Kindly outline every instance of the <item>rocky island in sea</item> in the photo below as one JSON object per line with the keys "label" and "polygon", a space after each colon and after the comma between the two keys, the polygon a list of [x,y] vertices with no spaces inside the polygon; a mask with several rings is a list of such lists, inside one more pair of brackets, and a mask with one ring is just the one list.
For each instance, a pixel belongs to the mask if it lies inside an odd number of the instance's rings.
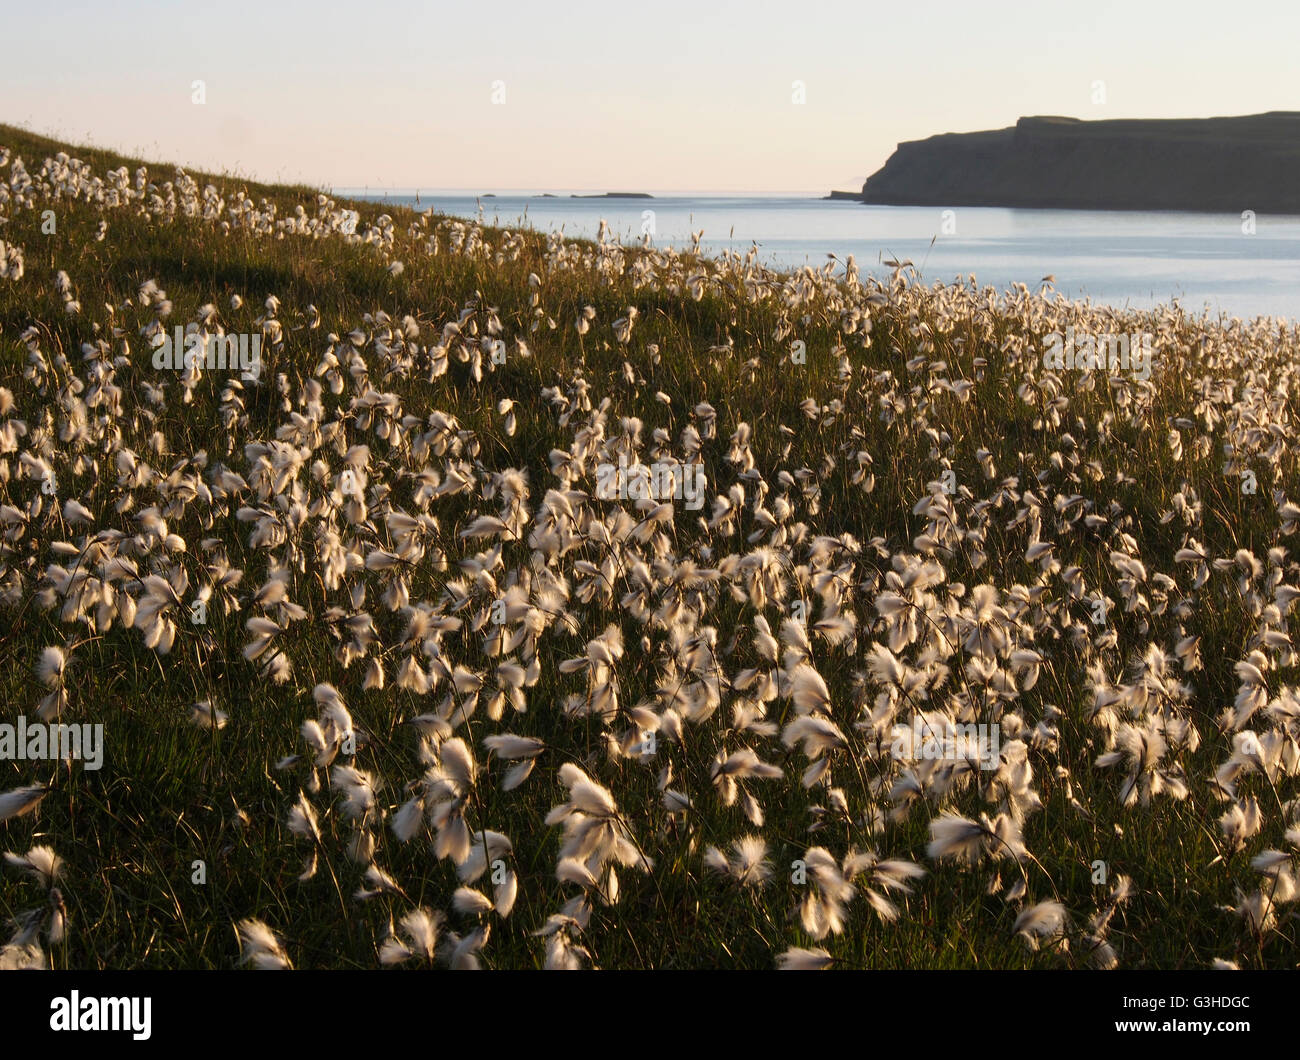
{"label": "rocky island in sea", "polygon": [[[870,204],[1095,209],[1172,210],[1300,214],[1300,112],[1277,111],[1248,116],[1195,119],[1086,121],[1067,117],[1022,117],[1014,127],[990,131],[944,134],[900,144],[881,169],[867,178],[858,201]],[[831,198],[848,198],[840,191]]]}

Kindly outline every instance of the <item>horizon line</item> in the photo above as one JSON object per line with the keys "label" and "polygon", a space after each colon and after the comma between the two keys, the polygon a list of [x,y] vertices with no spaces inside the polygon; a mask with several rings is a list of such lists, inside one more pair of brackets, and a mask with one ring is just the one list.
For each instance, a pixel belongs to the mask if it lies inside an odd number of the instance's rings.
{"label": "horizon line", "polygon": [[339,185],[328,185],[329,190],[335,194],[353,196],[360,195],[429,196],[483,197],[488,195],[527,198],[609,197],[614,200],[627,195],[631,201],[644,194],[662,198],[683,197],[811,198],[818,199],[826,197],[832,189],[781,189],[773,190],[708,188],[704,189],[662,188],[602,189],[565,188],[560,190],[524,188],[478,187],[446,187],[430,188],[407,185]]}

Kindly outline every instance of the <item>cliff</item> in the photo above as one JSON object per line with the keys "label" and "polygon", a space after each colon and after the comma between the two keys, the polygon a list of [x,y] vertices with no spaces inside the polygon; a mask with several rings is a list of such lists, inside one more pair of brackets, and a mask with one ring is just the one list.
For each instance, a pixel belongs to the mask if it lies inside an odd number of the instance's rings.
{"label": "cliff", "polygon": [[862,201],[873,204],[955,206],[965,205],[1094,209],[1130,209],[1241,212],[1300,213],[1300,112],[1271,112],[1261,115],[1199,119],[1083,121],[1064,117],[1022,117],[1014,127],[992,131],[941,135],[900,144],[886,164],[863,184]]}

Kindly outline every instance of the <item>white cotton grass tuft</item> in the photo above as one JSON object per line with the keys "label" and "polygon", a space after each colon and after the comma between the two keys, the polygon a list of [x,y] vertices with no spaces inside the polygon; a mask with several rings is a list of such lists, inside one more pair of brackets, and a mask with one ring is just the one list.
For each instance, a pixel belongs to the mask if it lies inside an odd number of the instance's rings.
{"label": "white cotton grass tuft", "polygon": [[227,725],[229,718],[225,712],[217,708],[208,700],[203,700],[192,705],[190,709],[190,720],[197,728],[208,730],[221,730]]}
{"label": "white cotton grass tuft", "polygon": [[448,940],[453,948],[449,960],[449,965],[452,970],[479,970],[482,966],[478,956],[490,938],[491,930],[489,924],[484,923],[463,937],[453,932],[448,933]]}
{"label": "white cotton grass tuft", "polygon": [[356,820],[365,817],[376,808],[377,800],[376,790],[382,786],[381,782],[368,773],[349,765],[335,765],[331,773],[332,783],[337,791],[342,795],[341,812],[345,818]]}
{"label": "white cotton grass tuft", "polygon": [[4,861],[9,865],[33,877],[44,887],[49,888],[57,878],[63,867],[63,860],[49,846],[39,845],[33,847],[24,854],[5,852]]}
{"label": "white cotton grass tuft", "polygon": [[13,970],[49,970],[51,966],[50,960],[38,943],[31,942],[11,942],[0,947],[0,971]]}
{"label": "white cotton grass tuft", "polygon": [[708,847],[704,856],[705,864],[715,872],[729,877],[743,887],[755,888],[764,886],[773,875],[773,866],[767,856],[768,850],[766,842],[759,835],[749,835],[735,841],[730,848],[730,855],[725,854],[716,847]]}
{"label": "white cotton grass tuft", "polygon": [[545,819],[547,826],[562,824],[566,835],[557,859],[557,877],[563,881],[577,884],[587,890],[598,887],[602,871],[607,874],[607,882],[602,889],[602,897],[611,904],[617,900],[617,877],[612,870],[614,865],[637,868],[647,874],[653,869],[654,861],[640,847],[619,811],[611,793],[574,765],[566,762],[559,768],[560,781],[569,789],[570,801],[552,808]]}
{"label": "white cotton grass tuft", "polygon": [[806,883],[799,909],[800,924],[804,931],[818,942],[830,934],[840,935],[845,929],[849,903],[857,892],[854,886],[846,877],[840,865],[826,848],[817,845],[805,851],[802,858],[805,866]]}
{"label": "white cotton grass tuft", "polygon": [[479,891],[467,886],[461,886],[456,889],[452,897],[452,906],[457,913],[467,916],[483,916],[494,911],[494,902]]}
{"label": "white cotton grass tuft", "polygon": [[37,676],[41,683],[52,690],[62,687],[67,659],[64,650],[55,646],[43,648],[36,669]]}
{"label": "white cotton grass tuft", "polygon": [[32,785],[13,789],[0,794],[0,823],[32,812],[52,789],[41,785]]}
{"label": "white cotton grass tuft", "polygon": [[536,766],[536,758],[530,757],[518,762],[507,771],[502,782],[502,791],[512,791],[522,786],[532,774]]}
{"label": "white cotton grass tuft", "polygon": [[952,813],[945,813],[931,822],[930,827],[931,839],[927,847],[927,853],[931,858],[940,859],[948,858],[972,864],[977,860],[984,844],[986,829],[979,823]]}
{"label": "white cotton grass tuft", "polygon": [[509,917],[518,898],[519,878],[515,872],[507,870],[502,878],[493,887],[493,905],[496,913],[503,918]]}
{"label": "white cotton grass tuft", "polygon": [[313,689],[313,699],[320,711],[323,718],[333,721],[342,732],[350,732],[352,728],[352,719],[338,691],[331,683],[320,683]]}
{"label": "white cotton grass tuft", "polygon": [[556,877],[560,882],[575,884],[585,889],[595,889],[600,885],[596,876],[588,866],[575,857],[563,857],[557,862],[556,871]]}
{"label": "white cotton grass tuft", "polygon": [[778,956],[777,961],[778,970],[824,970],[830,968],[835,962],[834,958],[825,950],[821,948],[806,948],[792,947]]}
{"label": "white cotton grass tuft", "polygon": [[405,802],[391,819],[390,826],[395,836],[403,843],[408,842],[420,831],[424,824],[426,807],[425,801],[421,796],[417,795]]}
{"label": "white cotton grass tuft", "polygon": [[477,775],[477,765],[470,749],[461,738],[457,737],[442,743],[440,750],[441,768],[448,778],[461,790],[467,790],[473,786]]}
{"label": "white cotton grass tuft", "polygon": [[293,834],[319,842],[321,838],[318,819],[315,809],[307,799],[305,793],[300,791],[298,801],[291,807],[287,821],[287,826]]}
{"label": "white cotton grass tuft", "polygon": [[243,953],[240,964],[249,964],[259,970],[290,970],[293,966],[280,941],[270,927],[256,917],[238,921],[237,928],[240,948]]}
{"label": "white cotton grass tuft", "polygon": [[1063,905],[1055,901],[1043,901],[1027,908],[1020,913],[1013,925],[1013,934],[1022,937],[1030,948],[1036,950],[1044,940],[1054,940],[1063,941],[1069,924],[1068,914]]}
{"label": "white cotton grass tuft", "polygon": [[432,963],[435,959],[439,934],[445,918],[441,913],[421,907],[406,913],[400,920],[401,934],[390,932],[380,947],[380,963],[386,966],[396,965],[417,958]]}
{"label": "white cotton grass tuft", "polygon": [[483,741],[484,746],[501,758],[509,760],[535,757],[545,749],[545,743],[537,738],[517,736],[513,734],[506,733],[486,737]]}
{"label": "white cotton grass tuft", "polygon": [[505,861],[514,851],[508,835],[490,830],[475,831],[468,856],[457,866],[457,876],[461,883],[472,883],[479,879],[490,867],[495,869],[498,861],[504,865]]}
{"label": "white cotton grass tuft", "polygon": [[366,901],[384,894],[392,894],[406,897],[405,892],[398,882],[385,870],[376,864],[370,864],[364,873],[364,880],[368,886],[359,887],[354,893],[354,897],[360,901]]}

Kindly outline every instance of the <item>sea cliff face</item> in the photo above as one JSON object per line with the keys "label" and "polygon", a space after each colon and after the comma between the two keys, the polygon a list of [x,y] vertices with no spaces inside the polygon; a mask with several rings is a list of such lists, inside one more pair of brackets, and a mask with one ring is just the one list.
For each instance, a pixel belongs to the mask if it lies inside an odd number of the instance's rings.
{"label": "sea cliff face", "polygon": [[1010,129],[942,135],[900,144],[885,165],[863,183],[862,201],[872,204],[1213,211],[1238,213],[1245,211],[1300,214],[1300,112],[1274,112],[1251,116],[1200,119],[1083,121],[1065,117],[1025,117]]}

